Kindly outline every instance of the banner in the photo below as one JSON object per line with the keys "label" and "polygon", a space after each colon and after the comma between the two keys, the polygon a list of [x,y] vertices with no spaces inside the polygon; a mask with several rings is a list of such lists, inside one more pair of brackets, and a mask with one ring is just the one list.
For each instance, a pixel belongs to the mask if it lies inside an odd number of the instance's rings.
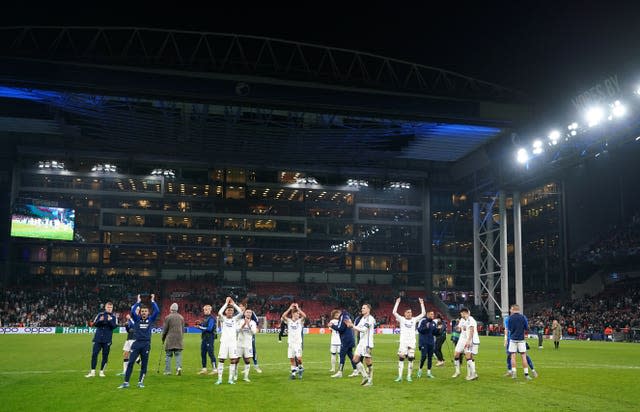
{"label": "banner", "polygon": [[52,334],[56,333],[56,327],[0,327],[0,334]]}
{"label": "banner", "polygon": [[84,326],[73,326],[71,327],[56,327],[55,329],[55,333],[58,334],[91,334],[95,333],[96,328]]}
{"label": "banner", "polygon": [[[96,329],[93,327],[82,326],[60,327],[52,327],[0,327],[0,334],[94,334]],[[193,327],[185,327],[185,333],[201,333],[200,329]],[[115,334],[126,334],[127,332],[125,327],[118,327],[112,331]],[[152,333],[157,334],[162,333],[163,329],[162,327],[152,327]],[[274,329],[274,333],[278,333],[280,329]],[[264,328],[261,332],[265,332]]]}

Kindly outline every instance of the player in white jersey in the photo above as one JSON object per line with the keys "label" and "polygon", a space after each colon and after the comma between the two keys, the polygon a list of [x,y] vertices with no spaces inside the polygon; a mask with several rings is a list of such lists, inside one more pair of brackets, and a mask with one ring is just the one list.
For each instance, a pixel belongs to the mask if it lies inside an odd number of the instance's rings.
{"label": "player in white jersey", "polygon": [[[250,382],[249,378],[250,364],[251,360],[253,357],[253,339],[258,330],[256,322],[252,319],[253,315],[253,311],[249,309],[244,310],[243,317],[236,322],[237,340],[238,355],[243,358],[245,364],[243,374],[243,380],[246,382]],[[236,376],[237,374],[237,368],[236,370]]]}
{"label": "player in white jersey", "polygon": [[[331,367],[330,372],[336,372],[336,366],[340,350],[341,342],[340,335],[338,331],[331,329],[330,353],[331,355]],[[329,325],[337,325],[339,321],[338,321],[341,312],[338,310],[332,310],[331,315],[332,319],[330,320]]]}
{"label": "player in white jersey", "polygon": [[456,345],[454,356],[455,372],[452,377],[455,378],[460,375],[460,356],[463,352],[467,361],[467,375],[466,380],[474,380],[478,378],[475,367],[474,355],[477,355],[480,342],[475,319],[470,315],[470,311],[466,308],[462,308],[460,311],[461,318],[457,326],[460,328],[460,336],[457,344]]}
{"label": "player in white jersey", "polygon": [[416,338],[416,325],[426,314],[423,298],[419,298],[421,313],[417,317],[412,317],[412,311],[410,308],[404,311],[404,316],[400,316],[397,311],[401,300],[398,296],[393,309],[393,314],[399,324],[400,332],[400,342],[398,352],[399,361],[398,364],[398,377],[394,380],[401,383],[404,366],[405,357],[408,361],[407,370],[407,381],[412,382],[413,362],[415,358]]}
{"label": "player in white jersey", "polygon": [[[253,361],[255,371],[259,374],[263,372],[258,363],[257,351],[256,346],[256,334],[254,334],[252,339],[252,343]],[[255,322],[259,333],[259,321],[258,317],[254,311],[252,311],[252,317],[251,319]],[[240,303],[239,306],[243,313],[247,308],[247,303]],[[237,376],[237,370],[236,373]]]}
{"label": "player in white jersey", "polygon": [[238,359],[237,336],[236,321],[243,316],[239,306],[237,306],[231,297],[227,297],[225,303],[220,309],[218,313],[219,317],[220,337],[218,361],[218,378],[215,385],[221,384],[223,375],[224,363],[226,359],[230,360],[228,384],[234,384],[235,371],[237,367]]}
{"label": "player in white jersey", "polygon": [[304,369],[302,361],[302,336],[306,315],[299,307],[297,303],[292,303],[282,316],[281,321],[287,323],[288,329],[288,356],[291,366],[291,372],[290,379],[295,379],[296,373],[301,380]]}
{"label": "player in white jersey", "polygon": [[[372,364],[372,350],[374,346],[375,322],[374,317],[370,314],[371,310],[371,306],[368,304],[363,304],[361,308],[361,316],[357,323],[352,328],[359,332],[359,341],[353,359],[357,369],[363,377],[361,385],[370,386],[373,384]],[[366,368],[362,362],[363,358],[366,364]]]}

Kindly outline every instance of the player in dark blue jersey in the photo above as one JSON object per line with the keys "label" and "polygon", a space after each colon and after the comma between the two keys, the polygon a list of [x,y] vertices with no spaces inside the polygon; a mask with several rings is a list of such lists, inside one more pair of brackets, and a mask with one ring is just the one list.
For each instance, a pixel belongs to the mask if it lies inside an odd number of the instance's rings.
{"label": "player in dark blue jersey", "polygon": [[434,321],[434,312],[430,310],[425,318],[421,319],[417,326],[417,330],[419,334],[419,341],[418,346],[420,350],[421,354],[419,369],[417,373],[419,379],[422,375],[422,370],[426,359],[427,361],[427,378],[434,378],[431,372],[435,345],[435,336],[437,332],[437,327]]}
{"label": "player in dark blue jersey", "polygon": [[105,311],[101,312],[94,318],[93,325],[96,329],[93,339],[93,345],[91,363],[91,371],[85,376],[88,378],[95,376],[98,355],[102,350],[102,357],[101,366],[99,374],[100,377],[105,377],[104,369],[108,361],[108,358],[112,341],[112,335],[113,331],[117,326],[116,316],[113,313],[113,305],[111,302],[107,302],[104,307]]}
{"label": "player in dark blue jersey", "polygon": [[[133,328],[134,324],[133,320],[131,318],[130,314],[126,314],[126,320],[125,329],[127,333],[127,337],[123,346],[123,372],[116,374],[119,376],[124,376],[128,365],[131,348],[135,339],[135,332]],[[139,313],[139,307],[138,310]]]}
{"label": "player in dark blue jersey", "polygon": [[213,375],[217,374],[217,360],[214,354],[214,344],[216,337],[216,319],[212,314],[212,306],[207,304],[203,307],[204,319],[196,327],[201,330],[201,356],[202,368],[199,374],[207,374],[207,355],[212,363],[212,369],[209,375]]}
{"label": "player in dark blue jersey", "polygon": [[340,351],[340,363],[338,371],[330,377],[337,378],[341,378],[343,374],[343,370],[345,362],[345,358],[348,356],[354,370],[356,372],[356,366],[353,361],[353,348],[355,345],[355,340],[353,332],[353,323],[349,314],[346,310],[343,310],[340,315],[337,324],[329,324],[328,327],[337,331],[340,335],[341,344]]}
{"label": "player in dark blue jersey", "polygon": [[[149,308],[141,305],[141,299],[139,294],[137,298],[137,302],[131,307],[131,316],[134,322],[133,326],[135,342],[133,343],[131,354],[129,359],[136,359],[140,354],[141,360],[141,369],[138,383],[138,387],[144,388],[144,378],[146,374],[151,344],[151,334],[153,325],[160,313],[160,309],[155,301],[155,295],[151,294],[151,303],[153,308],[153,312],[149,314]],[[133,369],[133,363],[129,362],[126,370],[124,381],[119,387],[120,389],[129,387],[129,382]],[[136,310],[140,308],[139,316]]]}
{"label": "player in dark blue jersey", "polygon": [[436,366],[442,366],[445,364],[444,357],[442,351],[442,347],[446,340],[446,326],[443,320],[442,314],[438,313],[435,316],[434,322],[436,325],[437,331],[436,335],[434,355],[436,356],[437,360]]}
{"label": "player in dark blue jersey", "polygon": [[520,353],[522,358],[523,368],[526,379],[531,379],[529,375],[529,367],[531,370],[531,374],[535,377],[539,376],[534,367],[533,363],[527,352],[528,346],[525,340],[525,334],[529,327],[527,318],[521,314],[518,305],[512,305],[510,309],[510,315],[504,319],[505,333],[505,346],[507,353],[507,372],[504,376],[510,376],[515,379],[516,377],[516,353]]}

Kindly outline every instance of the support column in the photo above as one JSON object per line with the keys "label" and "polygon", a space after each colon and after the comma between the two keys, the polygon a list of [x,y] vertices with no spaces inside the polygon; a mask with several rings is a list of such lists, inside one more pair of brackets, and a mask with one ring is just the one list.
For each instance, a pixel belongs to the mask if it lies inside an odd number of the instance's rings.
{"label": "support column", "polygon": [[422,248],[424,259],[423,263],[424,265],[424,287],[425,293],[428,298],[431,298],[433,287],[433,272],[432,268],[433,264],[432,261],[433,257],[432,248],[431,212],[430,193],[430,189],[427,185],[426,180],[423,183],[423,223],[422,244]]}
{"label": "support column", "polygon": [[503,318],[509,315],[509,296],[508,273],[507,239],[507,226],[506,203],[506,196],[505,192],[501,190],[498,195],[499,199],[500,230],[500,256],[501,290],[501,314]]}
{"label": "support column", "polygon": [[566,182],[564,179],[560,182],[561,188],[560,208],[561,212],[560,216],[561,222],[561,229],[560,233],[561,245],[562,273],[562,280],[559,282],[561,290],[565,291],[570,291],[570,287],[571,283],[576,281],[576,279],[569,279],[569,263],[568,259],[569,241],[567,206]]}
{"label": "support column", "polygon": [[479,306],[482,302],[481,298],[482,292],[481,282],[482,266],[481,251],[483,246],[480,240],[480,228],[481,224],[480,215],[480,207],[479,203],[475,202],[473,204],[473,236],[474,258],[474,302],[475,306]]}
{"label": "support column", "polygon": [[514,236],[514,243],[515,287],[515,298],[516,304],[520,306],[521,313],[524,313],[523,298],[523,286],[522,249],[521,220],[521,211],[520,192],[513,192],[513,214]]}

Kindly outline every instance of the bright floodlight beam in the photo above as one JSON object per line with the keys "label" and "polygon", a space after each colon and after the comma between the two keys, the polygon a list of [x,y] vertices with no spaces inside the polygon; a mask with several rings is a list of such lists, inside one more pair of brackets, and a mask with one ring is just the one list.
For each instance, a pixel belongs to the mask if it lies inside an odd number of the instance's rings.
{"label": "bright floodlight beam", "polygon": [[588,127],[593,127],[597,125],[601,122],[604,117],[604,113],[601,107],[593,107],[588,110],[587,109],[586,116],[585,116],[587,121]]}
{"label": "bright floodlight beam", "polygon": [[518,163],[523,164],[527,163],[529,159],[529,156],[527,150],[523,148],[520,148],[517,152],[517,156],[516,158]]}
{"label": "bright floodlight beam", "polygon": [[548,137],[552,145],[556,145],[557,144],[559,139],[560,139],[560,132],[557,130],[553,130],[549,133]]}

